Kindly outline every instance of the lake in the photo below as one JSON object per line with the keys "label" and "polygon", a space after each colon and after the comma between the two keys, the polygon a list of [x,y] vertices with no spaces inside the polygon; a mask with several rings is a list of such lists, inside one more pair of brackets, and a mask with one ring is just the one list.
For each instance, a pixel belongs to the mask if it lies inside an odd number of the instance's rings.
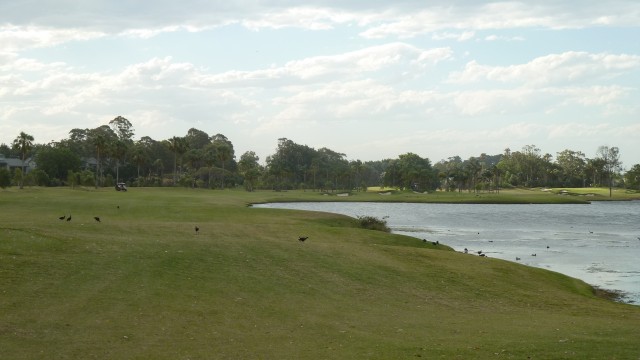
{"label": "lake", "polygon": [[502,204],[438,204],[331,202],[305,203],[278,203],[255,205],[255,207],[281,208],[329,212],[352,216],[372,216],[386,220],[393,233],[402,234],[430,241],[438,241],[460,252],[467,248],[470,253],[476,254],[481,251],[488,256],[555,271],[574,277],[601,288],[622,291],[626,295],[623,301],[640,305],[640,201],[611,202],[594,202],[588,205],[562,204],[536,204],[524,205]]}

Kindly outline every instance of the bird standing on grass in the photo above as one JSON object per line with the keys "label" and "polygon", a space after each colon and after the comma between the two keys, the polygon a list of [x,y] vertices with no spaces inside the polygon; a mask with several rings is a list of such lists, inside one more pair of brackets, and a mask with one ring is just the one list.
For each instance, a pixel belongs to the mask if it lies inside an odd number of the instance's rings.
{"label": "bird standing on grass", "polygon": [[95,218],[94,216],[95,221],[97,222],[101,222],[100,218],[96,216]]}
{"label": "bird standing on grass", "polygon": [[69,217],[65,220],[68,222],[70,222],[72,217],[71,216],[70,214]]}
{"label": "bird standing on grass", "polygon": [[62,215],[64,216],[59,217],[59,220],[65,220],[66,216],[67,215]]}
{"label": "bird standing on grass", "polygon": [[198,226],[195,226],[195,229],[196,235],[199,234],[199,230],[200,230]]}
{"label": "bird standing on grass", "polygon": [[305,237],[300,237],[297,239],[301,242],[303,242],[308,239],[308,236],[303,236]]}

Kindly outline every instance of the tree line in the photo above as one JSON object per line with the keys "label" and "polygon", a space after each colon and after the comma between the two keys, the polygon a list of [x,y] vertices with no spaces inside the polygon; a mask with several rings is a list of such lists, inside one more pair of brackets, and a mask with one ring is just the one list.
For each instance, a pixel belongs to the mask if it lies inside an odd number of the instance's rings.
{"label": "tree line", "polygon": [[[464,160],[457,155],[435,163],[414,153],[401,154],[397,158],[372,161],[349,160],[345,154],[325,147],[318,149],[296,143],[288,138],[279,138],[274,154],[268,155],[263,166],[255,152],[247,151],[237,159],[232,141],[222,134],[210,135],[200,129],[190,128],[185,135],[157,141],[147,136],[134,140],[134,129],[127,118],[118,116],[106,124],[93,129],[72,128],[67,139],[39,145],[31,135],[21,131],[11,145],[0,144],[0,154],[8,158],[20,159],[22,165],[11,170],[0,165],[0,187],[32,185],[45,186],[82,186],[103,187],[125,182],[130,186],[179,186],[218,189],[242,187],[249,191],[256,189],[286,190],[291,189],[307,189],[317,191],[361,191],[372,186],[392,187],[420,192],[439,190],[446,191],[498,191],[502,188],[515,187],[593,187],[598,186],[640,188],[640,165],[634,164],[628,172],[623,170],[618,147],[600,146],[594,158],[587,158],[583,152],[566,149],[555,156],[544,154],[534,145],[526,145],[519,151],[504,150],[503,154],[491,155],[484,154]],[[26,172],[27,163],[36,165],[31,171]]]}

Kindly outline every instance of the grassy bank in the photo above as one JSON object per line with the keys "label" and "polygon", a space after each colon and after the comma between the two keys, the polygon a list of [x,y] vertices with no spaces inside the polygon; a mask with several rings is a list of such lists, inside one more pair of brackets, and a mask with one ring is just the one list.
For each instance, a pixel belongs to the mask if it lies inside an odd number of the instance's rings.
{"label": "grassy bank", "polygon": [[322,193],[311,191],[274,192],[264,198],[268,201],[348,201],[371,202],[408,202],[431,203],[458,203],[525,204],[586,204],[594,201],[625,200],[640,200],[640,192],[632,190],[615,189],[609,198],[609,190],[605,188],[566,188],[546,189],[540,188],[522,189],[522,188],[502,190],[498,193],[494,192],[446,192],[438,191],[426,193],[420,193],[408,191],[400,191],[389,188],[371,188],[365,192],[337,193]]}
{"label": "grassy bank", "polygon": [[[354,219],[331,214],[250,208],[245,205],[256,202],[331,199],[346,198],[309,192],[268,192],[216,191],[160,188],[132,189],[128,192],[36,188],[0,191],[0,359],[57,358],[143,358],[168,359],[231,358],[264,359],[369,358],[576,358],[635,358],[639,357],[640,307],[616,303],[596,297],[588,284],[556,273],[499,260],[461,254],[408,237],[361,229]],[[427,199],[431,194],[396,193],[384,196],[375,192],[354,194],[349,200],[376,201],[411,201]],[[521,196],[563,198],[570,197],[532,191]],[[72,221],[60,221],[57,217],[71,214]],[[304,244],[296,240],[301,235],[310,236]]]}

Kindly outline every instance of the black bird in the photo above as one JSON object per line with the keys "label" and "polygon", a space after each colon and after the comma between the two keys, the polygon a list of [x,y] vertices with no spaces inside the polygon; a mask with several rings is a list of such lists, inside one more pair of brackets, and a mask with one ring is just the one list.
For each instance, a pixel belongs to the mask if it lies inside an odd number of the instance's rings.
{"label": "black bird", "polygon": [[551,248],[549,247],[551,246],[546,246],[547,249]]}
{"label": "black bird", "polygon": [[70,222],[72,217],[71,216],[70,214],[69,217],[65,220],[68,222]]}
{"label": "black bird", "polygon": [[530,256],[538,256],[536,255],[538,254],[534,253]]}
{"label": "black bird", "polygon": [[67,215],[62,215],[64,216],[59,217],[59,220],[65,220],[66,216]]}
{"label": "black bird", "polygon": [[516,256],[516,261],[518,261],[522,259],[518,257],[517,258]]}
{"label": "black bird", "polygon": [[300,237],[297,239],[301,242],[303,242],[308,239],[308,236],[303,236],[305,237]]}
{"label": "black bird", "polygon": [[465,254],[468,253],[468,249],[466,248],[464,248],[464,252]]}
{"label": "black bird", "polygon": [[95,221],[97,222],[101,222],[100,218],[98,217],[94,217]]}
{"label": "black bird", "polygon": [[477,252],[479,255],[482,254],[482,250],[481,250]]}
{"label": "black bird", "polygon": [[437,244],[437,242],[432,242],[432,245],[436,246]]}
{"label": "black bird", "polygon": [[486,255],[484,254],[479,254],[480,257],[486,257]]}
{"label": "black bird", "polygon": [[198,226],[195,226],[195,230],[196,234],[198,234],[200,229],[199,228]]}

